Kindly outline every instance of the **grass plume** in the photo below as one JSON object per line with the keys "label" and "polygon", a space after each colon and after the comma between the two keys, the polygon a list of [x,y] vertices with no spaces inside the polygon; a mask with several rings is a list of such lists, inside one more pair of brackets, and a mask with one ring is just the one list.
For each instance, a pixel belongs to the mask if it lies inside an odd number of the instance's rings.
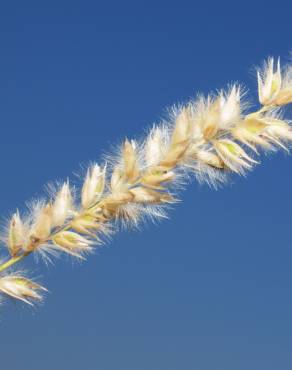
{"label": "grass plume", "polygon": [[188,179],[190,174],[194,174],[198,180],[216,186],[227,180],[232,173],[244,175],[259,163],[260,151],[273,151],[279,149],[289,150],[292,134],[290,122],[284,118],[283,108],[292,102],[292,65],[281,68],[279,59],[276,64],[270,57],[258,71],[258,93],[260,106],[255,110],[248,109],[251,105],[246,96],[246,90],[237,84],[207,96],[199,96],[194,100],[171,110],[168,121],[153,126],[145,137],[139,141],[126,139],[119,149],[117,155],[109,155],[104,163],[90,165],[79,191],[73,191],[68,180],[53,190],[48,200],[34,201],[26,214],[22,214],[17,210],[10,219],[2,237],[9,257],[0,264],[0,294],[31,304],[41,299],[41,292],[46,289],[13,270],[16,264],[32,253],[39,253],[47,258],[52,258],[57,254],[66,253],[76,258],[83,259],[110,234],[118,228],[117,223],[136,226],[145,216],[154,219],[164,216],[164,209],[170,204],[176,202],[181,183]]}

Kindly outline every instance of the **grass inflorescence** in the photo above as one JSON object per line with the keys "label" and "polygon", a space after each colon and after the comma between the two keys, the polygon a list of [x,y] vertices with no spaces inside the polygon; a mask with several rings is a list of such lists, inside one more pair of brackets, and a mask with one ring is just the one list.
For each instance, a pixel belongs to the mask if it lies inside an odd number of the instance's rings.
{"label": "grass inflorescence", "polygon": [[73,190],[68,180],[52,191],[48,200],[34,200],[23,215],[17,210],[10,219],[2,237],[9,257],[0,264],[0,294],[32,304],[42,299],[41,292],[46,291],[43,287],[14,270],[16,264],[32,253],[38,253],[46,259],[54,258],[58,253],[67,253],[78,259],[83,259],[105,240],[105,238],[117,229],[119,223],[136,226],[146,217],[153,219],[164,217],[167,206],[177,201],[177,193],[190,174],[194,174],[199,181],[204,181],[213,186],[224,183],[232,173],[244,175],[259,163],[258,157],[261,150],[273,151],[279,148],[288,151],[292,136],[291,124],[284,116],[283,108],[292,102],[292,65],[281,68],[279,60],[275,67],[274,58],[269,58],[258,71],[258,90],[260,107],[256,110],[251,110],[245,89],[239,84],[230,85],[227,89],[206,96],[201,96],[183,105],[171,109],[168,120],[152,127],[146,137],[138,141],[126,139],[115,155],[108,155],[103,164],[92,163],[89,167],[79,191]]}

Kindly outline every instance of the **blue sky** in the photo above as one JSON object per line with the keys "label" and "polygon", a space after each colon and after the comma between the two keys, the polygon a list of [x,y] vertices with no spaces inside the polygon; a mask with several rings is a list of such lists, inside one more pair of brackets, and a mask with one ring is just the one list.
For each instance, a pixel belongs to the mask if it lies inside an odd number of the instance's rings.
{"label": "blue sky", "polygon": [[[103,249],[82,265],[65,258],[48,268],[29,259],[23,267],[32,270],[50,290],[44,306],[32,310],[21,305],[8,304],[1,309],[1,370],[91,369],[112,370],[218,370],[290,370],[292,361],[292,269],[291,158],[282,153],[262,158],[262,164],[246,178],[233,178],[231,184],[217,191],[192,183],[182,195],[182,201],[170,213],[170,219],[158,225],[148,225],[138,232],[121,232]],[[3,2],[0,6],[0,113],[1,213],[3,219],[33,196],[42,194],[43,185],[51,180],[65,178],[91,160],[98,160],[104,151],[124,138],[140,136],[148,126],[164,116],[166,107],[193,97],[196,93],[219,89],[234,81],[245,82],[255,100],[256,82],[254,76],[254,66],[270,55],[280,56],[287,61],[291,49],[291,7],[279,2],[272,5],[243,2],[236,4],[220,2],[170,1],[113,2],[64,0],[45,2],[27,0]]]}

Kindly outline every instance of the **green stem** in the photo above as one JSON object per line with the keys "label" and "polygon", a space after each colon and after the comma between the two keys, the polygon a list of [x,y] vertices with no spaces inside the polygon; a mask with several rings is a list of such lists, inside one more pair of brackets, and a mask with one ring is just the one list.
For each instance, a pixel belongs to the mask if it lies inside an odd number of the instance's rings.
{"label": "green stem", "polygon": [[25,252],[25,253],[19,256],[13,257],[12,257],[8,260],[2,264],[0,266],[0,272],[1,272],[18,262],[27,256],[32,252],[30,250],[29,252]]}

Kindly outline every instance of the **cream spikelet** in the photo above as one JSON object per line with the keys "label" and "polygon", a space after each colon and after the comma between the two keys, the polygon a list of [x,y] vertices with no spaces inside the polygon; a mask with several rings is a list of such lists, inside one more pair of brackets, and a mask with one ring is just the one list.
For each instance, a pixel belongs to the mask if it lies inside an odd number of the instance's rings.
{"label": "cream spikelet", "polygon": [[103,193],[105,184],[106,166],[101,170],[100,166],[95,164],[90,168],[88,169],[86,177],[82,188],[81,201],[83,208],[85,209],[93,205],[98,202],[101,197]]}
{"label": "cream spikelet", "polygon": [[220,97],[220,103],[218,124],[220,129],[228,129],[232,126],[235,126],[241,118],[241,112],[243,108],[242,99],[243,94],[241,86],[233,85],[227,93],[221,92]]}
{"label": "cream spikelet", "polygon": [[276,68],[274,67],[275,63],[273,58],[269,58],[265,63],[263,68],[257,72],[258,76],[258,82],[259,100],[262,105],[269,106],[282,106],[288,104],[292,102],[292,78],[291,65],[287,66],[285,71],[286,72],[282,73],[280,65],[280,59],[278,59]]}
{"label": "cream spikelet", "polygon": [[253,163],[258,163],[250,157],[238,144],[233,141],[229,139],[222,139],[214,141],[214,146],[216,151],[218,155],[226,166],[233,171],[237,173],[244,173],[244,169],[251,169]]}
{"label": "cream spikelet", "polygon": [[11,218],[8,231],[8,236],[7,245],[10,255],[14,257],[22,249],[25,242],[27,231],[23,222],[20,217],[18,210]]}
{"label": "cream spikelet", "polygon": [[90,252],[92,250],[91,246],[92,242],[83,236],[75,232],[69,231],[61,231],[52,237],[52,240],[56,247],[61,249],[65,252],[79,258],[82,258],[82,254]]}
{"label": "cream spikelet", "polygon": [[149,167],[156,165],[160,162],[164,155],[166,150],[169,138],[168,136],[168,132],[165,126],[161,125],[163,126],[161,127],[154,126],[151,130],[146,140],[145,147],[145,158],[146,166]]}
{"label": "cream spikelet", "polygon": [[280,65],[280,60],[278,60],[276,70],[274,68],[274,58],[269,58],[265,63],[262,70],[258,70],[257,74],[258,82],[258,86],[259,100],[261,104],[266,105],[272,105],[276,100],[281,88],[282,81]]}
{"label": "cream spikelet", "polygon": [[292,102],[292,69],[291,65],[288,65],[284,71],[282,79],[281,89],[276,100],[276,105],[281,106]]}
{"label": "cream spikelet", "polygon": [[199,181],[207,183],[215,187],[227,181],[231,174],[244,175],[260,162],[257,157],[261,150],[289,149],[292,138],[291,123],[284,116],[283,107],[292,102],[292,68],[289,64],[282,70],[278,59],[277,66],[271,57],[258,72],[258,95],[261,106],[254,110],[248,109],[250,105],[246,98],[246,90],[238,84],[231,85],[225,90],[220,90],[205,97],[201,95],[187,103],[172,108],[168,119],[154,126],[142,140],[125,140],[115,155],[110,154],[103,164],[94,163],[89,166],[78,192],[70,185],[68,180],[51,193],[49,199],[33,202],[28,213],[21,216],[18,211],[12,215],[2,239],[6,245],[10,258],[0,264],[0,292],[27,303],[40,299],[40,293],[44,288],[25,278],[17,275],[4,274],[9,268],[30,254],[39,252],[47,258],[47,253],[56,254],[64,253],[82,259],[113,232],[119,230],[120,225],[134,227],[139,226],[144,219],[156,220],[166,216],[165,211],[168,206],[177,202],[177,193],[193,174]]}
{"label": "cream spikelet", "polygon": [[136,145],[135,141],[131,141],[126,140],[124,144],[122,153],[123,153],[124,170],[123,174],[124,178],[125,181],[131,184],[135,182],[137,179],[139,175],[139,167],[136,152]]}
{"label": "cream spikelet", "polygon": [[34,301],[41,301],[42,297],[40,293],[42,291],[47,291],[45,288],[34,282],[24,277],[23,277],[16,273],[16,274],[4,276],[5,277],[0,278],[0,291],[8,296],[22,301],[32,306]]}
{"label": "cream spikelet", "polygon": [[64,183],[59,191],[56,195],[55,199],[52,205],[52,226],[59,226],[63,225],[63,224],[70,215],[70,212],[74,211],[73,210],[73,204],[72,195],[69,183],[68,181]]}

